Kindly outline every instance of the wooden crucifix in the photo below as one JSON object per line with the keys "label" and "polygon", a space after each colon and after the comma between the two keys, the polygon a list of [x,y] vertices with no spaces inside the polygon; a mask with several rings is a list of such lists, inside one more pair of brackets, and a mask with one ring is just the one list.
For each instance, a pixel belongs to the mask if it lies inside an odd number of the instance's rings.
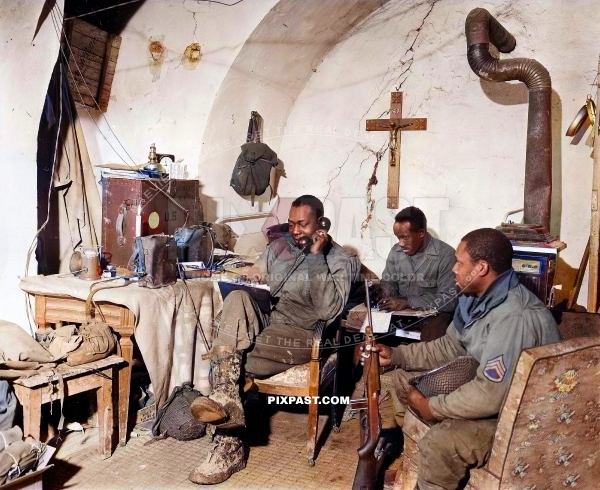
{"label": "wooden crucifix", "polygon": [[389,157],[388,174],[387,199],[387,208],[396,210],[399,206],[400,166],[401,132],[404,131],[427,130],[427,118],[412,118],[402,119],[402,112],[403,92],[392,92],[391,96],[390,115],[389,119],[370,119],[366,121],[366,131],[390,131]]}

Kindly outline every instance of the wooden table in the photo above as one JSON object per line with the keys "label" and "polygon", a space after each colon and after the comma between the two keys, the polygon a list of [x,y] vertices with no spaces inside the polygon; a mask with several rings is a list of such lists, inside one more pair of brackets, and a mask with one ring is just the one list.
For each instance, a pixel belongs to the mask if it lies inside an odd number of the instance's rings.
{"label": "wooden table", "polygon": [[[127,443],[127,428],[133,349],[132,337],[135,327],[135,316],[127,307],[120,305],[102,301],[96,301],[97,305],[101,309],[106,321],[119,336],[119,342],[121,349],[121,357],[127,362],[127,366],[119,370],[118,416],[119,434],[119,442],[122,447]],[[50,328],[52,324],[63,322],[84,323],[86,319],[86,301],[66,295],[30,292],[35,298],[35,322],[41,332]],[[93,319],[95,315],[95,309],[92,304],[91,315]]]}
{"label": "wooden table", "polygon": [[195,389],[206,395],[210,394],[210,360],[201,358],[209,348],[213,333],[214,319],[222,309],[222,298],[216,282],[210,279],[181,281],[166,287],[154,289],[140,287],[135,283],[118,279],[104,287],[96,286],[97,282],[84,281],[76,277],[50,276],[32,276],[20,279],[19,288],[35,298],[35,321],[39,329],[51,328],[51,324],[62,322],[84,323],[86,319],[85,301],[93,287],[95,302],[92,306],[91,315],[101,319],[103,314],[107,322],[120,337],[121,355],[129,364],[119,373],[119,439],[122,446],[126,441],[126,437],[133,339],[139,349],[151,379],[157,407],[161,406],[168,398],[173,389],[192,379]]}

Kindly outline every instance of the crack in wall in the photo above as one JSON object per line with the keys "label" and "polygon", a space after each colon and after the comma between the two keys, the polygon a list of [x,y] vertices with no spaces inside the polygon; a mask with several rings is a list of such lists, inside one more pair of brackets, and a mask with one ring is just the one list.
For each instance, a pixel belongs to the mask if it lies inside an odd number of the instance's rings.
{"label": "crack in wall", "polygon": [[342,169],[348,161],[350,157],[350,156],[359,145],[359,143],[355,143],[355,144],[351,151],[348,152],[345,159],[340,166],[336,167],[334,167],[333,171],[338,170],[337,174],[330,179],[329,179],[327,183],[329,187],[324,199],[325,200],[327,199],[331,191],[332,181],[341,175]]}
{"label": "crack in wall", "polygon": [[[427,19],[432,12],[435,6],[440,0],[432,0],[429,10],[423,18],[420,25],[416,30],[417,33],[412,43],[401,59],[405,57],[410,51],[411,55],[410,59],[405,62],[400,62],[402,67],[404,64],[408,64],[407,69],[402,72],[399,77],[395,78],[398,80],[406,73],[409,72],[412,65],[414,61],[414,47],[416,43],[419,38],[424,26]],[[407,80],[408,76],[398,84],[395,91],[399,91],[403,84]]]}
{"label": "crack in wall", "polygon": [[[389,146],[389,142],[387,142],[382,145],[378,151],[381,155],[383,157],[386,153],[388,150]],[[362,170],[363,163],[364,164],[370,157],[371,156],[367,156],[366,158],[362,160],[359,164],[359,169],[356,175],[357,177]],[[374,151],[368,147],[362,144],[360,144],[363,150],[368,152],[372,154],[370,155],[375,155],[377,152]]]}
{"label": "crack in wall", "polygon": [[[530,36],[527,27],[527,23],[521,13],[515,5],[511,2],[510,2],[495,11],[494,17],[498,20],[503,20],[513,18],[519,22],[524,31],[526,39]],[[511,34],[515,34],[508,29]],[[518,39],[517,42],[518,45]]]}
{"label": "crack in wall", "polygon": [[[410,46],[400,58],[400,61],[393,67],[389,67],[383,75],[380,83],[385,81],[390,71],[395,71],[398,67],[402,68],[408,64],[406,68],[401,70],[403,71],[391,81],[386,82],[375,99],[371,103],[359,120],[359,126],[375,104],[389,88],[390,84],[399,83],[396,87],[396,91],[399,91],[408,78],[403,76],[409,73],[414,59],[414,47],[419,38],[427,19],[431,14],[435,6],[440,0],[431,0],[414,6],[415,9],[424,4],[429,4],[429,9],[422,19],[418,28],[410,30],[405,39],[405,43],[411,34],[416,31],[416,35],[413,40]],[[409,53],[411,54],[410,59],[403,61],[403,60]],[[401,77],[405,78],[400,81]],[[388,111],[383,114],[389,113],[389,109]]]}

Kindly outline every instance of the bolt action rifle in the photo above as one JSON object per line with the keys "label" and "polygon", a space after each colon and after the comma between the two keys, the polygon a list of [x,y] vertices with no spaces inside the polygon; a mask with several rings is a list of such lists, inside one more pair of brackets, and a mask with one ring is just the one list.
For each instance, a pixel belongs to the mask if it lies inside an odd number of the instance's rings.
{"label": "bolt action rifle", "polygon": [[358,450],[359,459],[356,470],[353,486],[353,490],[371,490],[375,489],[381,464],[388,449],[388,445],[381,437],[381,417],[379,412],[380,378],[379,354],[371,351],[375,343],[372,329],[372,318],[368,284],[365,280],[367,312],[368,310],[368,323],[365,329],[365,343],[361,354],[363,366],[363,376],[365,393],[366,397],[358,399],[351,400],[351,409],[359,410],[360,436],[361,445]]}

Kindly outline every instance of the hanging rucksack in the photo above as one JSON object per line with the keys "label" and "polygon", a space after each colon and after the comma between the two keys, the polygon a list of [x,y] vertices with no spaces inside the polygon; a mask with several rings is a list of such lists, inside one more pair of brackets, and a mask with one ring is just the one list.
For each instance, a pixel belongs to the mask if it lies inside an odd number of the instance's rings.
{"label": "hanging rucksack", "polygon": [[271,170],[277,165],[278,161],[276,153],[267,145],[260,142],[260,135],[258,127],[258,114],[254,111],[252,111],[248,129],[247,141],[241,148],[241,152],[236,162],[232,175],[230,184],[237,193],[242,196],[251,196],[251,205],[254,205],[254,197],[263,194],[270,185],[270,180]]}

